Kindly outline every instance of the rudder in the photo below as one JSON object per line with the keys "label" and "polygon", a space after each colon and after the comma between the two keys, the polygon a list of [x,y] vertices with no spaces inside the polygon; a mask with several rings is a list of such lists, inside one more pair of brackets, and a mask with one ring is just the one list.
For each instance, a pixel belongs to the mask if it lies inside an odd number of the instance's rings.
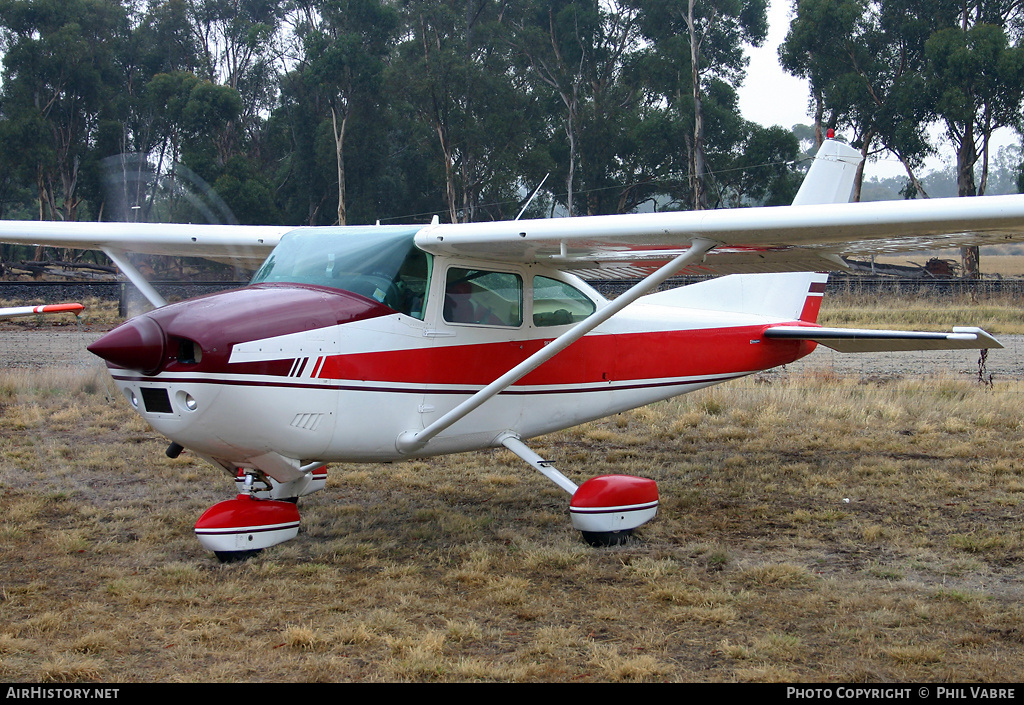
{"label": "rudder", "polygon": [[807,174],[804,179],[792,205],[808,205],[842,203],[848,203],[851,199],[858,167],[863,159],[860,152],[844,143],[830,139],[823,142],[817,153]]}

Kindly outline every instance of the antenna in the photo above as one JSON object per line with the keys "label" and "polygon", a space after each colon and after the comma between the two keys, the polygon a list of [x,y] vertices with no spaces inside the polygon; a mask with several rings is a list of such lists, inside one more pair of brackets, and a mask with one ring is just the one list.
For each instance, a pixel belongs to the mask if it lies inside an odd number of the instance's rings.
{"label": "antenna", "polygon": [[542,180],[538,186],[531,195],[519,213],[514,220],[518,221],[529,206],[550,174],[549,171]]}

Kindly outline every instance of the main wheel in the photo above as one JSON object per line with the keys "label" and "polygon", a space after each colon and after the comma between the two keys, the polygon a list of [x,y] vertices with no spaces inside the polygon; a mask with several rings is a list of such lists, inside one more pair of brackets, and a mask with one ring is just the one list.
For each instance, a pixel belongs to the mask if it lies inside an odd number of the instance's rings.
{"label": "main wheel", "polygon": [[221,563],[231,563],[244,561],[260,553],[263,549],[257,549],[253,550],[233,551],[216,551],[214,552],[216,556]]}
{"label": "main wheel", "polygon": [[581,531],[582,539],[591,546],[596,547],[605,547],[623,545],[628,542],[633,533],[632,529],[612,532],[593,532]]}

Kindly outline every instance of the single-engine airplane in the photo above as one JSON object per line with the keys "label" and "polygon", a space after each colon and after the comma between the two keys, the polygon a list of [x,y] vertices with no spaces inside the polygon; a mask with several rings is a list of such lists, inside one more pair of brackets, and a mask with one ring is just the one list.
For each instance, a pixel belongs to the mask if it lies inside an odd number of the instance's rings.
{"label": "single-engine airplane", "polygon": [[[325,486],[325,463],[393,461],[504,446],[568,493],[571,522],[592,545],[616,543],[658,512],[658,490],[653,480],[621,475],[598,476],[578,485],[527,446],[530,438],[798,360],[822,344],[844,352],[1002,347],[979,328],[954,328],[951,333],[827,329],[815,323],[828,275],[810,272],[843,268],[841,256],[997,243],[1024,238],[1024,196],[848,204],[859,152],[831,139],[819,150],[793,206],[457,224],[304,228],[104,223],[0,223],[0,241],[104,250],[157,308],[110,331],[89,347],[106,365],[128,402],[152,427],[170,439],[169,455],[188,449],[237,477],[237,496],[211,507],[195,525],[200,543],[227,561],[293,538],[299,530],[297,499]],[[132,251],[262,263],[249,286],[168,306],[132,266],[125,254]],[[593,277],[641,280],[609,301],[583,281]],[[729,275],[653,294],[670,276],[683,272]]]}

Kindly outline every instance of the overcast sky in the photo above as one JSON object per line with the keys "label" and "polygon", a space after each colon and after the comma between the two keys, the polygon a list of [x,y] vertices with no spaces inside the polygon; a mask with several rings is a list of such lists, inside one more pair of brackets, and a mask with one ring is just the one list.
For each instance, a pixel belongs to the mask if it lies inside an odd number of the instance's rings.
{"label": "overcast sky", "polygon": [[[807,82],[787,74],[779,65],[777,51],[789,28],[790,0],[769,0],[769,32],[767,40],[761,48],[749,50],[750,62],[747,77],[739,92],[741,114],[746,119],[765,126],[780,125],[789,129],[795,124],[811,124],[813,120],[808,107],[809,92]],[[905,170],[896,159],[889,157],[869,162],[865,172],[866,178],[882,178],[905,175]],[[933,128],[933,137],[947,156],[933,158],[927,162],[926,171],[943,168],[943,162],[952,165],[954,161],[949,146],[941,140],[939,128]],[[1000,146],[1018,143],[1018,139],[1011,129],[1003,129],[995,135],[991,154],[993,158]]]}
{"label": "overcast sky", "polygon": [[789,129],[795,124],[810,124],[813,120],[808,114],[808,101],[809,93],[806,81],[789,75],[779,66],[777,50],[784,39],[789,27],[789,3],[785,0],[774,0],[770,3],[769,16],[769,35],[763,46],[749,50],[750,60],[747,77],[739,92],[741,113],[744,118],[765,126],[780,125]]}

